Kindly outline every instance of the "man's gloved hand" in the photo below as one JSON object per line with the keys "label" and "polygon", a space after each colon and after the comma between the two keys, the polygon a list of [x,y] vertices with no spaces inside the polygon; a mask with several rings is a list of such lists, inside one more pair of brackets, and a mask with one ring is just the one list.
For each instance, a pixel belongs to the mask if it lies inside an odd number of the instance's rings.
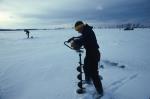
{"label": "man's gloved hand", "polygon": [[72,48],[76,48],[77,45],[76,44],[74,41],[71,41],[71,46]]}
{"label": "man's gloved hand", "polygon": [[78,44],[80,43],[76,40],[72,40],[74,41],[71,41],[71,47],[75,50],[79,50],[81,48],[81,44]]}

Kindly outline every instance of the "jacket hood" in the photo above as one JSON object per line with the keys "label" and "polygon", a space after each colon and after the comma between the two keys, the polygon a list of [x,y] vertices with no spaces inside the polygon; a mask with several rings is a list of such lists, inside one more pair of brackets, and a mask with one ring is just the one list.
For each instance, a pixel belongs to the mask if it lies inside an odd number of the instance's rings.
{"label": "jacket hood", "polygon": [[86,33],[90,31],[94,28],[93,27],[88,25],[89,24],[85,24],[85,25],[83,29],[82,34],[88,34]]}
{"label": "jacket hood", "polygon": [[92,29],[93,29],[93,27],[88,25],[89,24],[85,24],[85,28]]}

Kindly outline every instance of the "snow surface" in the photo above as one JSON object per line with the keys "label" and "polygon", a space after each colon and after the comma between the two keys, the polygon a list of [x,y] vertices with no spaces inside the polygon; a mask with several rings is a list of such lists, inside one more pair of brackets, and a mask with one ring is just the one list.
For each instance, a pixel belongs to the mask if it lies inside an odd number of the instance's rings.
{"label": "snow surface", "polygon": [[[31,31],[31,35],[35,37],[32,39],[26,39],[26,34],[22,31],[0,31],[0,99],[92,99],[90,93],[82,95],[78,95],[75,93],[77,88],[77,83],[78,81],[76,77],[77,73],[76,68],[78,65],[78,53],[67,48],[63,43],[64,41],[73,36],[79,35],[74,30],[70,29],[64,30],[47,30]],[[101,60],[101,64],[104,65],[104,69],[100,69],[100,73],[103,77],[102,83],[105,91],[105,95],[102,99],[150,99],[150,60],[149,62],[150,57],[149,53],[150,49],[150,29],[136,29],[133,31],[125,31],[117,29],[95,29],[96,36],[100,45],[100,49],[102,56]],[[127,66],[124,68],[118,68],[122,65]],[[96,90],[92,87],[88,89],[94,91]],[[113,63],[118,63],[114,67]],[[82,58],[85,57],[83,53]]]}

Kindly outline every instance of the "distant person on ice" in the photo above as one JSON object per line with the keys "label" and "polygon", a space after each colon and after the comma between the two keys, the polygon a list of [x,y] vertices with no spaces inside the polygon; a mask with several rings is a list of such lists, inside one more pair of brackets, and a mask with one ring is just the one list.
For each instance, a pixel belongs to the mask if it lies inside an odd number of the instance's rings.
{"label": "distant person on ice", "polygon": [[76,44],[80,44],[83,45],[86,51],[86,55],[84,61],[84,65],[83,67],[85,75],[85,83],[90,84],[91,84],[91,81],[93,81],[93,83],[97,91],[98,95],[103,96],[103,89],[99,74],[98,67],[98,63],[100,60],[100,55],[101,57],[99,50],[99,45],[98,45],[96,37],[94,31],[91,29],[94,27],[92,27],[87,24],[85,24],[81,21],[77,21],[75,24],[75,30],[79,32],[81,35],[80,37],[79,35],[78,43],[72,42],[71,45],[73,48],[79,45]]}
{"label": "distant person on ice", "polygon": [[29,38],[29,34],[30,34],[29,30],[25,29],[24,32],[26,32],[27,38]]}

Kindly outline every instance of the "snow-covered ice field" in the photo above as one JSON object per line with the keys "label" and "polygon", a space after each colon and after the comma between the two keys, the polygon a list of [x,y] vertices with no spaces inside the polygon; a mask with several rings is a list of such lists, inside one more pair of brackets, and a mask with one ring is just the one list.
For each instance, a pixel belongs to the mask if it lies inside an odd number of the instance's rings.
{"label": "snow-covered ice field", "polygon": [[[70,29],[64,30],[45,30],[31,31],[31,35],[33,35],[35,39],[26,39],[26,34],[22,31],[0,31],[0,99],[80,99],[93,99],[87,94],[80,96],[75,93],[77,86],[78,81],[76,77],[77,73],[76,68],[78,65],[78,53],[69,49],[65,46],[64,46],[63,42],[73,36],[79,35],[74,30]],[[149,99],[150,97],[150,40],[150,29],[136,29],[132,31],[125,31],[117,29],[95,29],[96,36],[99,43],[102,56],[101,60],[101,64],[104,65],[104,69],[100,69],[100,73],[103,77],[102,81],[104,89],[106,95],[101,99]],[[124,68],[118,68],[122,65],[127,66]],[[113,63],[119,64],[113,67]]]}

